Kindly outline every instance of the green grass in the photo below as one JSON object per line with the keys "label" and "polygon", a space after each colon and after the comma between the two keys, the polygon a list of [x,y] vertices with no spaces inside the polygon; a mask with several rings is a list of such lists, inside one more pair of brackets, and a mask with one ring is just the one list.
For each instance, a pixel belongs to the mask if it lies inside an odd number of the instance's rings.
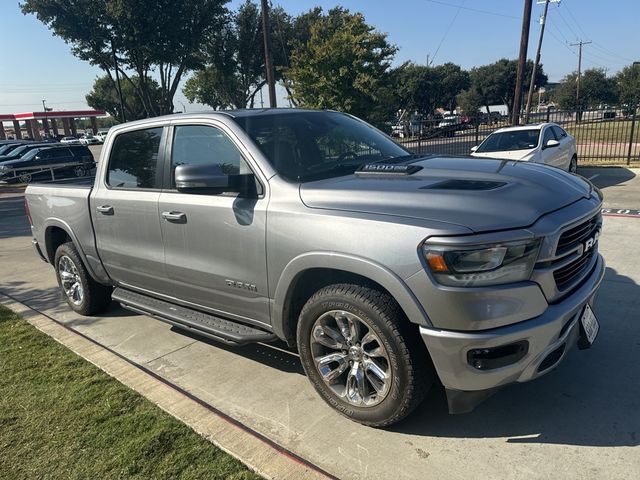
{"label": "green grass", "polygon": [[220,450],[173,417],[39,331],[0,304],[0,478],[6,479],[253,479],[260,478],[239,462]]}
{"label": "green grass", "polygon": [[[578,143],[587,142],[622,143],[628,145],[631,132],[631,126],[632,122],[629,120],[618,120],[614,121],[590,122],[581,123],[577,125],[571,124],[565,126],[566,130],[575,137]],[[638,131],[640,126],[640,122],[636,122],[634,133],[634,142],[638,142],[640,138]]]}

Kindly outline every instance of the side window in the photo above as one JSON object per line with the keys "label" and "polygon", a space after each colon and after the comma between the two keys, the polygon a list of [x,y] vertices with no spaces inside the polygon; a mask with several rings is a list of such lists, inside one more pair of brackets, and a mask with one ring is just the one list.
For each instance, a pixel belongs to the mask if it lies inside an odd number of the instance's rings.
{"label": "side window", "polygon": [[57,148],[49,151],[49,153],[48,158],[52,158],[56,159],[70,156],[70,152],[69,149],[65,148]]}
{"label": "side window", "polygon": [[172,168],[172,187],[174,183],[173,173],[178,165],[206,164],[218,164],[225,175],[234,175],[250,173],[238,149],[224,133],[216,127],[199,125],[179,125],[174,127],[174,136],[172,144],[171,164]]}
{"label": "side window", "polygon": [[117,135],[113,143],[109,161],[107,176],[107,185],[117,188],[157,188],[156,174],[159,149],[163,127],[154,128],[127,132]]}
{"label": "side window", "polygon": [[556,140],[556,138],[552,129],[553,128],[546,128],[544,132],[543,140],[542,145],[545,146],[549,140]]}
{"label": "side window", "polygon": [[556,136],[558,140],[559,140],[567,136],[567,133],[561,128],[557,126],[552,126],[551,128],[553,129]]}

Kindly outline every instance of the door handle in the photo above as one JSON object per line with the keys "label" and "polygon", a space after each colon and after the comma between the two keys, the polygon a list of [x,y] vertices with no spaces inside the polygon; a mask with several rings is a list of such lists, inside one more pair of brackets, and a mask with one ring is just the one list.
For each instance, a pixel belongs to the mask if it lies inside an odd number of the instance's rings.
{"label": "door handle", "polygon": [[97,211],[105,215],[113,215],[114,213],[114,209],[112,206],[108,205],[102,205],[104,206],[99,206],[97,207]]}
{"label": "door handle", "polygon": [[173,211],[169,212],[162,212],[162,217],[166,220],[170,222],[177,223],[186,223],[186,214],[182,212],[178,212]]}

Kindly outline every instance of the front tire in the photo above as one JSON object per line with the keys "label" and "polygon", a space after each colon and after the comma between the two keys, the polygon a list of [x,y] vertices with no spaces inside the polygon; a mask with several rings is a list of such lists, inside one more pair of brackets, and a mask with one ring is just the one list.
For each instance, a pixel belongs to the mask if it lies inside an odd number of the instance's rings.
{"label": "front tire", "polygon": [[409,323],[395,300],[387,294],[371,288],[352,284],[337,284],[322,288],[307,301],[300,315],[297,331],[298,348],[303,368],[314,387],[325,401],[343,415],[357,422],[374,427],[386,427],[403,419],[420,404],[434,380],[435,376],[427,351],[420,339],[417,329]]}
{"label": "front tire", "polygon": [[577,155],[575,155],[571,158],[569,168],[569,173],[577,173]]}
{"label": "front tire", "polygon": [[111,301],[111,295],[112,289],[93,280],[84,265],[73,242],[68,242],[59,246],[56,251],[54,263],[57,281],[62,293],[71,309],[82,315],[91,315],[105,309]]}

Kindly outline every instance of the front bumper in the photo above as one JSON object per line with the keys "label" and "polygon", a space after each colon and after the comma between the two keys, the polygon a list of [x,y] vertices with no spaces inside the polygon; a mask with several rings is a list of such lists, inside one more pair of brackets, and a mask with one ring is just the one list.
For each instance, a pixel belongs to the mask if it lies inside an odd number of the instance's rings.
{"label": "front bumper", "polygon": [[[421,336],[430,354],[441,381],[447,391],[451,413],[460,413],[470,410],[490,392],[501,386],[515,382],[525,382],[545,374],[561,361],[578,339],[580,315],[586,303],[591,304],[604,275],[605,269],[605,261],[600,254],[591,272],[577,289],[558,303],[548,306],[546,310],[537,317],[511,325],[478,332],[463,332],[420,327]],[[467,362],[467,353],[473,349],[492,348],[523,340],[529,341],[528,351],[518,362],[491,370],[477,370]]]}

